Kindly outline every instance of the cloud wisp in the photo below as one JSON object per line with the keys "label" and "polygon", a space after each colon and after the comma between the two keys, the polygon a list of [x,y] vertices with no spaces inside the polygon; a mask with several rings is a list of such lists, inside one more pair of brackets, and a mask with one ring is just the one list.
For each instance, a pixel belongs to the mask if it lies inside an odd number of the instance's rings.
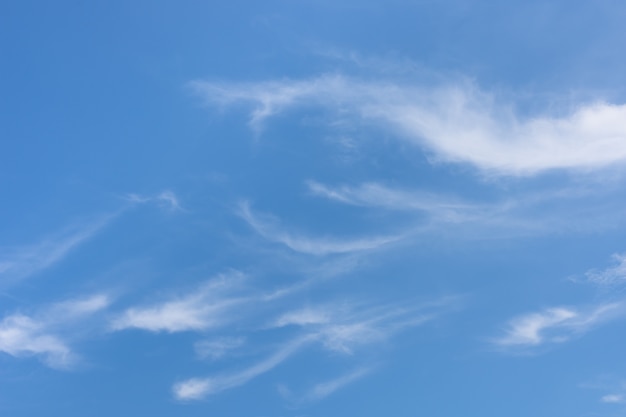
{"label": "cloud wisp", "polygon": [[491,206],[475,204],[452,198],[429,193],[388,187],[383,184],[375,182],[362,183],[356,186],[348,186],[344,185],[335,187],[328,186],[315,181],[310,181],[306,184],[313,195],[349,205],[364,207],[373,207],[396,211],[403,211],[422,212],[437,220],[448,223],[459,223],[484,218],[486,214],[504,210],[499,205]]}
{"label": "cloud wisp", "polygon": [[300,406],[307,403],[320,401],[340,390],[372,373],[374,369],[371,365],[358,367],[349,372],[340,375],[332,379],[317,383],[300,394],[292,392],[286,384],[278,384],[278,392],[282,397],[290,402],[294,406]]}
{"label": "cloud wisp", "polygon": [[222,326],[234,319],[233,310],[248,299],[244,297],[235,295],[245,277],[237,271],[213,279],[194,291],[177,297],[173,297],[162,302],[140,307],[131,307],[112,321],[110,325],[111,330],[116,331],[131,329],[137,329],[155,332],[164,332],[171,333],[189,331],[201,331]]}
{"label": "cloud wisp", "polygon": [[150,203],[155,203],[161,207],[168,209],[172,211],[183,211],[185,210],[182,206],[178,197],[175,193],[170,190],[165,190],[154,196],[149,196],[137,194],[127,194],[124,198],[131,203],[137,204]]}
{"label": "cloud wisp", "polygon": [[[39,242],[31,245],[10,247],[0,247],[0,284],[11,284],[41,272],[66,258],[72,251],[76,249],[99,233],[115,219],[126,211],[128,206],[115,212],[101,216],[91,221],[69,227],[57,234],[43,239]],[[166,190],[153,197],[148,197],[135,194],[130,194],[124,197],[129,202],[134,204],[152,202],[173,211],[179,211],[184,210],[175,194],[168,190]]]}
{"label": "cloud wisp", "polygon": [[116,214],[101,217],[101,218],[89,223],[69,229],[52,237],[47,238],[36,244],[27,246],[7,248],[0,248],[0,284],[12,283],[29,277],[51,267],[65,258],[75,249],[93,237],[105,227],[115,218]]}
{"label": "cloud wisp", "polygon": [[507,103],[467,82],[458,82],[436,87],[400,82],[386,82],[362,80],[338,75],[325,75],[316,78],[292,81],[288,80],[252,83],[216,83],[196,80],[189,85],[208,102],[224,106],[239,103],[247,103],[253,106],[249,124],[258,131],[265,120],[289,109],[305,105],[315,105],[339,112],[345,117],[352,115],[354,123],[367,123],[396,131],[398,135],[430,152],[436,160],[455,163],[468,163],[487,173],[512,176],[528,176],[555,169],[582,170],[597,170],[626,162],[626,123],[626,104],[613,104],[600,101],[588,103],[573,102],[559,114],[547,112],[530,116],[522,115],[515,109],[515,103]]}
{"label": "cloud wisp", "polygon": [[194,348],[197,356],[201,359],[209,359],[215,361],[225,356],[229,353],[241,347],[245,344],[245,338],[241,337],[219,337],[221,338],[203,340],[195,343]]}
{"label": "cloud wisp", "polygon": [[64,301],[53,305],[33,315],[28,315],[17,313],[4,317],[0,325],[0,351],[15,357],[27,357],[34,356],[39,358],[47,365],[53,368],[65,369],[74,365],[78,358],[70,346],[71,334],[77,326],[95,314],[104,310],[110,305],[110,297],[105,294],[97,294],[88,297]]}
{"label": "cloud wisp", "polygon": [[385,245],[401,240],[403,236],[387,236],[369,237],[353,239],[345,239],[312,237],[301,235],[286,231],[278,225],[276,219],[265,215],[261,216],[253,212],[248,203],[241,203],[239,209],[239,214],[250,226],[256,232],[264,238],[270,241],[283,244],[293,251],[306,254],[321,256],[335,254],[345,254],[376,249]]}
{"label": "cloud wisp", "polygon": [[272,355],[260,362],[244,370],[209,378],[193,378],[175,384],[173,388],[174,395],[177,399],[185,401],[201,399],[209,395],[217,394],[222,391],[240,386],[245,384],[251,380],[271,370],[286,360],[315,339],[311,336],[306,336],[298,338],[287,343]]}
{"label": "cloud wisp", "polygon": [[608,394],[601,397],[601,402],[605,403],[609,403],[616,404],[626,403],[626,395],[622,394]]}
{"label": "cloud wisp", "polygon": [[[306,182],[307,192],[312,196],[326,199],[334,202],[385,214],[393,225],[397,212],[411,214],[411,225],[405,237],[435,232],[439,238],[449,233],[456,239],[460,236],[475,236],[481,238],[488,236],[519,236],[540,235],[557,231],[596,232],[602,228],[613,228],[624,223],[626,218],[619,209],[620,195],[611,187],[592,187],[588,185],[578,185],[561,188],[549,187],[536,192],[523,187],[492,190],[490,197],[470,200],[454,195],[427,190],[389,186],[383,182],[371,181],[352,185],[346,184],[330,185],[310,180]],[[626,279],[626,269],[621,255],[614,255],[617,265],[604,271],[591,270],[586,275],[590,281],[616,284]]]}
{"label": "cloud wisp", "polygon": [[609,303],[596,306],[586,310],[562,307],[549,308],[543,311],[520,316],[510,320],[504,335],[493,340],[494,345],[504,349],[530,349],[551,344],[566,342],[589,331],[605,322],[624,314],[624,308],[623,303]]}
{"label": "cloud wisp", "polygon": [[612,257],[615,262],[614,266],[612,266],[603,270],[593,270],[587,271],[585,275],[590,282],[600,285],[605,286],[618,285],[626,283],[626,253],[621,254],[614,254]]}
{"label": "cloud wisp", "polygon": [[454,297],[443,299],[438,303],[429,306],[423,305],[401,306],[395,305],[366,307],[344,303],[336,305],[330,304],[293,310],[280,315],[272,324],[274,328],[294,326],[304,329],[310,334],[314,335],[323,348],[331,352],[352,355],[358,347],[385,341],[395,334],[410,327],[416,327],[432,320],[454,306],[458,300]]}
{"label": "cloud wisp", "polygon": [[372,372],[372,369],[368,367],[362,367],[340,376],[334,379],[317,384],[310,389],[304,396],[304,401],[319,401],[331,395],[337,391],[363,378]]}
{"label": "cloud wisp", "polygon": [[626,383],[623,381],[619,381],[619,382],[611,384],[613,386],[609,389],[606,390],[610,393],[603,395],[600,399],[600,401],[607,404],[626,404]]}
{"label": "cloud wisp", "polygon": [[[312,281],[296,284],[269,291],[264,291],[246,287],[247,276],[241,272],[233,270],[227,273],[221,274],[190,291],[175,295],[170,294],[163,300],[128,308],[110,321],[109,328],[113,331],[136,329],[157,333],[200,332],[221,328],[230,323],[239,322],[249,319],[254,320],[267,308],[280,306],[279,300],[294,295]],[[243,345],[246,338],[229,336],[203,340],[194,344],[197,356],[216,360],[231,350]]]}
{"label": "cloud wisp", "polygon": [[[173,391],[175,398],[182,401],[198,400],[245,384],[257,377],[268,372],[299,352],[310,346],[317,346],[327,353],[338,354],[355,359],[360,347],[384,342],[400,331],[421,325],[433,319],[455,305],[457,297],[446,297],[433,303],[408,307],[388,306],[365,306],[354,304],[346,304],[326,305],[288,311],[280,315],[268,325],[261,327],[262,330],[281,329],[285,332],[296,333],[271,355],[245,369],[204,378],[191,378],[174,384]],[[351,373],[319,385],[306,395],[307,400],[321,399],[348,384],[364,376],[370,371],[370,367],[362,367]],[[233,339],[228,339],[227,344],[230,349]],[[208,347],[212,354],[214,345],[210,343]],[[221,348],[224,344],[219,340],[217,344]]]}

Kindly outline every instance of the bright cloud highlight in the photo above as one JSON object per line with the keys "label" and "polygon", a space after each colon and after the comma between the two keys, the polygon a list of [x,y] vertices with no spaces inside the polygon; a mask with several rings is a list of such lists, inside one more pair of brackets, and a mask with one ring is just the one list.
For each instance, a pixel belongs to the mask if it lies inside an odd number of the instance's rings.
{"label": "bright cloud highlight", "polygon": [[396,131],[398,136],[425,148],[438,160],[457,163],[468,163],[486,172],[502,175],[527,176],[554,169],[593,170],[624,163],[626,159],[626,105],[601,102],[573,103],[560,114],[545,113],[528,116],[515,111],[513,103],[503,103],[492,95],[467,82],[431,87],[403,82],[384,82],[363,80],[337,75],[325,75],[317,78],[295,81],[276,81],[253,83],[214,83],[196,80],[190,86],[208,102],[224,106],[240,102],[252,104],[251,124],[257,131],[266,119],[294,107],[314,105],[341,112],[342,117],[352,117],[353,123],[379,125]]}
{"label": "bright cloud highlight", "polygon": [[541,312],[528,314],[515,318],[509,322],[505,335],[495,340],[496,345],[503,347],[535,347],[546,344],[566,342],[576,335],[583,334],[600,324],[622,313],[623,307],[620,303],[612,303],[598,306],[588,311],[583,311],[571,308],[559,307],[547,309]]}
{"label": "bright cloud highlight", "polygon": [[127,329],[139,329],[154,332],[166,332],[170,333],[186,331],[202,331],[207,329],[221,326],[232,320],[231,312],[234,307],[241,304],[244,298],[232,296],[232,292],[236,289],[243,279],[243,275],[239,273],[225,274],[211,281],[192,292],[163,302],[141,307],[131,307],[111,322],[111,329],[117,331]]}
{"label": "bright cloud highlight", "polygon": [[63,369],[72,366],[78,358],[69,345],[72,338],[72,331],[85,320],[94,314],[107,308],[110,303],[110,298],[104,294],[97,294],[89,297],[69,300],[58,303],[46,308],[31,316],[19,313],[6,316],[0,323],[0,351],[15,357],[37,356],[50,367]]}

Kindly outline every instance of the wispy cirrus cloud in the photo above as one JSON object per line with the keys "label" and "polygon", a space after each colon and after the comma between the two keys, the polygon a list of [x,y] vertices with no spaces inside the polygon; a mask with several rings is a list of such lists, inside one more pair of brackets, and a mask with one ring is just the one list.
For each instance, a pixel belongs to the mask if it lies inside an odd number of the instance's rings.
{"label": "wispy cirrus cloud", "polygon": [[39,356],[48,365],[55,368],[63,368],[68,366],[72,361],[72,355],[71,350],[65,341],[55,334],[48,333],[45,324],[26,315],[16,314],[4,318],[0,324],[0,351],[4,352],[14,357],[35,356]]}
{"label": "wispy cirrus cloud", "polygon": [[291,311],[282,315],[275,321],[274,326],[278,327],[295,326],[304,328],[309,334],[314,335],[317,341],[326,349],[330,351],[347,354],[352,354],[356,347],[382,341],[386,339],[391,332],[391,325],[394,321],[392,317],[400,315],[405,312],[393,311],[374,312],[369,310],[355,312],[353,306],[333,306],[327,305],[316,308],[308,308]]}
{"label": "wispy cirrus cloud", "polygon": [[[412,222],[406,237],[434,232],[440,237],[449,233],[456,238],[460,236],[484,236],[540,235],[559,230],[583,232],[596,231],[602,228],[613,228],[624,223],[626,218],[619,209],[621,198],[620,190],[613,185],[599,187],[588,184],[560,187],[549,187],[539,190],[522,187],[508,186],[504,189],[493,188],[487,198],[469,200],[452,194],[421,189],[392,186],[375,181],[353,184],[326,185],[316,181],[307,181],[306,185],[310,195],[352,206],[378,210],[390,219],[397,219],[396,212],[411,214]],[[624,273],[620,255],[614,255],[619,264],[604,271],[593,270],[586,273],[590,281],[617,284]]]}
{"label": "wispy cirrus cloud", "polygon": [[239,209],[239,215],[260,235],[270,241],[280,243],[297,252],[314,255],[344,254],[375,249],[390,243],[400,240],[403,236],[388,236],[368,237],[352,239],[343,239],[319,237],[311,237],[287,231],[280,227],[275,218],[265,215],[258,215],[251,210],[249,203],[241,203]]}
{"label": "wispy cirrus cloud", "polygon": [[311,343],[315,339],[311,336],[305,336],[293,340],[287,343],[269,357],[244,370],[208,378],[193,378],[175,384],[173,387],[174,396],[180,400],[196,400],[229,389],[243,385],[255,378],[271,370],[293,355],[305,346]]}
{"label": "wispy cirrus cloud", "polygon": [[207,359],[216,360],[241,347],[245,344],[245,337],[222,337],[198,341],[193,345],[197,356],[201,359]]}
{"label": "wispy cirrus cloud", "polygon": [[184,210],[177,195],[173,191],[169,190],[165,190],[157,194],[150,196],[142,195],[133,193],[125,195],[124,198],[131,203],[155,203],[164,208],[174,211],[182,211]]}
{"label": "wispy cirrus cloud", "polygon": [[34,356],[39,358],[50,367],[62,369],[70,367],[76,362],[77,358],[70,345],[73,330],[85,320],[108,307],[111,301],[110,297],[105,294],[97,294],[87,297],[63,301],[43,309],[32,315],[17,313],[5,316],[0,324],[0,351],[15,357],[27,357]]}
{"label": "wispy cirrus cloud", "polygon": [[314,105],[341,112],[342,117],[353,117],[354,123],[377,125],[398,132],[399,136],[429,151],[436,160],[457,163],[468,163],[485,172],[499,175],[528,176],[554,169],[585,170],[601,169],[626,162],[626,126],[623,122],[626,118],[626,104],[614,104],[601,101],[589,102],[572,102],[558,112],[552,111],[531,115],[523,115],[515,109],[515,103],[506,102],[468,82],[455,82],[434,87],[399,81],[373,81],[337,75],[326,75],[315,78],[302,80],[287,80],[251,83],[221,83],[194,81],[189,85],[208,102],[224,106],[239,103],[249,103],[253,108],[250,118],[250,125],[258,130],[266,119],[289,109],[304,105]]}
{"label": "wispy cirrus cloud", "polygon": [[466,202],[453,198],[420,191],[394,188],[375,182],[364,183],[354,186],[343,185],[334,187],[322,184],[315,181],[308,181],[307,185],[310,191],[314,195],[350,205],[366,207],[374,207],[397,211],[417,211],[425,213],[438,220],[454,223],[478,219],[483,217],[488,213],[502,211],[501,205],[484,205]]}
{"label": "wispy cirrus cloud", "polygon": [[409,306],[397,305],[361,306],[357,304],[329,304],[292,310],[282,314],[273,322],[273,326],[278,327],[296,326],[304,329],[309,333],[314,335],[319,343],[326,349],[334,352],[352,355],[358,347],[384,341],[400,331],[427,323],[450,309],[458,307],[459,297],[444,297],[436,303],[425,305],[417,303]]}
{"label": "wispy cirrus cloud", "polygon": [[612,257],[614,261],[614,265],[602,270],[589,270],[585,274],[589,281],[599,285],[616,285],[626,283],[626,253],[622,254],[614,254]]}
{"label": "wispy cirrus cloud", "polygon": [[602,396],[600,401],[604,403],[609,403],[616,404],[625,403],[626,401],[626,395],[622,394],[609,394]]}
{"label": "wispy cirrus cloud", "polygon": [[372,369],[368,367],[362,367],[331,380],[319,383],[312,387],[304,396],[304,401],[318,401],[327,397],[339,390],[363,378],[372,372]]}
{"label": "wispy cirrus cloud", "polygon": [[39,242],[31,245],[0,248],[0,284],[12,283],[32,276],[48,268],[61,261],[79,246],[93,237],[111,222],[119,214],[111,214],[81,225],[69,228],[61,233],[43,239]]}
{"label": "wispy cirrus cloud", "polygon": [[[444,297],[433,302],[405,307],[392,305],[386,306],[366,306],[355,304],[328,304],[301,309],[290,310],[281,314],[268,325],[259,328],[267,330],[292,327],[291,331],[294,335],[271,355],[244,369],[204,378],[191,378],[174,384],[173,391],[175,397],[182,401],[196,400],[243,385],[263,374],[268,372],[307,347],[317,346],[327,353],[348,355],[351,359],[355,359],[357,348],[384,342],[402,330],[421,325],[434,319],[439,315],[458,305],[458,297]],[[326,383],[320,384],[306,395],[309,400],[320,399],[368,373],[371,367],[360,367],[357,371]]]}
{"label": "wispy cirrus cloud", "polygon": [[619,382],[615,382],[611,384],[611,388],[605,387],[601,387],[610,393],[603,395],[600,399],[601,403],[612,404],[626,404],[626,382],[620,380]]}
{"label": "wispy cirrus cloud", "polygon": [[[66,258],[71,252],[95,236],[113,221],[126,211],[128,207],[124,207],[112,213],[100,216],[90,221],[84,222],[71,226],[60,232],[44,238],[40,242],[28,245],[18,246],[0,247],[0,284],[13,283],[41,272]],[[154,196],[148,197],[135,194],[126,195],[125,199],[131,203],[141,203],[152,202],[172,210],[184,210],[175,194],[171,191],[166,190]]]}
{"label": "wispy cirrus cloud", "polygon": [[315,384],[304,392],[300,394],[292,392],[286,384],[278,384],[278,391],[280,395],[294,405],[298,406],[303,404],[322,400],[340,390],[372,373],[374,369],[371,365],[356,368],[351,371],[338,376],[332,379]]}
{"label": "wispy cirrus cloud", "polygon": [[234,308],[240,305],[248,299],[236,294],[245,276],[238,272],[232,272],[217,277],[189,293],[173,297],[161,302],[139,307],[133,307],[128,309],[112,321],[110,325],[112,330],[117,331],[128,329],[137,329],[155,332],[166,332],[170,333],[188,331],[202,331],[212,328],[220,327],[233,320]]}
{"label": "wispy cirrus cloud", "polygon": [[626,382],[622,379],[608,374],[604,374],[592,381],[581,384],[581,388],[604,392],[605,394],[599,397],[599,401],[606,404],[626,404]]}
{"label": "wispy cirrus cloud", "polygon": [[623,303],[608,303],[585,309],[579,309],[564,307],[549,308],[543,311],[524,315],[514,318],[509,322],[504,335],[493,340],[494,344],[499,347],[509,349],[518,349],[533,348],[545,345],[565,342],[575,337],[583,334],[608,321],[624,314],[624,308]]}

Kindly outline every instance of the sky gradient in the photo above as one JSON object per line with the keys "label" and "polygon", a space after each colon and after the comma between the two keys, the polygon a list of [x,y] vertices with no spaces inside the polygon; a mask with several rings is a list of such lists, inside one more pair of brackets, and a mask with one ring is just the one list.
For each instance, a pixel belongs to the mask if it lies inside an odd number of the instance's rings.
{"label": "sky gradient", "polygon": [[408,1],[167,1],[49,2],[24,0],[0,4],[0,269],[0,416],[117,416],[322,417],[345,416],[616,417],[626,414],[626,240],[626,56],[626,4],[618,1]]}

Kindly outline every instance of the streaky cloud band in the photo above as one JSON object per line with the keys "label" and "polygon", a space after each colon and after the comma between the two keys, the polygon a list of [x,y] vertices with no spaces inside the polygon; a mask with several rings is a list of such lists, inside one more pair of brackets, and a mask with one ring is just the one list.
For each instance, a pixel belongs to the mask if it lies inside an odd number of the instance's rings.
{"label": "streaky cloud band", "polygon": [[284,230],[277,225],[274,219],[270,219],[266,216],[262,217],[254,213],[247,202],[242,202],[239,207],[239,214],[256,232],[267,240],[283,244],[292,250],[296,252],[320,256],[334,254],[344,254],[362,251],[372,250],[393,242],[401,240],[403,236],[386,236],[370,237],[347,240],[342,240],[335,238],[322,238],[305,236],[292,233]]}
{"label": "streaky cloud band", "polygon": [[315,105],[339,112],[345,117],[352,115],[353,123],[361,125],[365,122],[397,132],[399,137],[424,148],[432,154],[434,160],[456,163],[468,163],[491,175],[528,176],[555,169],[580,170],[597,170],[626,162],[626,104],[613,104],[602,101],[588,102],[572,102],[559,113],[547,112],[530,116],[519,114],[513,102],[506,102],[466,81],[430,86],[402,81],[374,81],[338,75],[323,75],[315,78],[247,83],[219,83],[198,80],[190,83],[191,88],[208,102],[223,106],[239,103],[253,104],[249,123],[256,131],[260,130],[265,120],[289,109],[304,105]]}

